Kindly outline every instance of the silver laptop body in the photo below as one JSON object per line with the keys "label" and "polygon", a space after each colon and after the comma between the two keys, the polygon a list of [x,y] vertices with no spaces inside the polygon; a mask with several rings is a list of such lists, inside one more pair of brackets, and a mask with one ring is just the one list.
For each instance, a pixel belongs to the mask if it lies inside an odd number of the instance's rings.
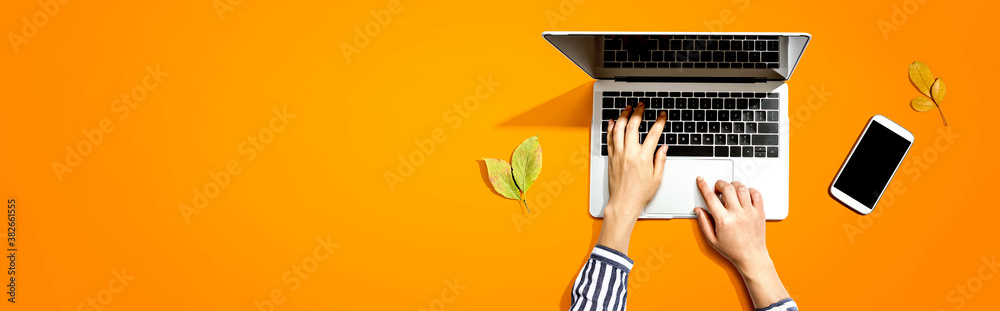
{"label": "silver laptop body", "polygon": [[543,37],[595,80],[593,94],[593,114],[590,134],[590,215],[601,218],[608,199],[608,180],[606,148],[606,124],[608,118],[616,118],[623,106],[643,102],[651,113],[644,117],[640,131],[646,133],[660,110],[668,112],[668,123],[657,142],[670,146],[661,186],[640,217],[662,219],[695,217],[693,208],[706,206],[695,184],[695,176],[704,176],[711,183],[718,179],[743,182],[763,193],[766,219],[778,221],[787,217],[789,210],[789,149],[788,90],[785,82],[791,76],[811,37],[808,33],[701,33],[679,32],[544,32]]}

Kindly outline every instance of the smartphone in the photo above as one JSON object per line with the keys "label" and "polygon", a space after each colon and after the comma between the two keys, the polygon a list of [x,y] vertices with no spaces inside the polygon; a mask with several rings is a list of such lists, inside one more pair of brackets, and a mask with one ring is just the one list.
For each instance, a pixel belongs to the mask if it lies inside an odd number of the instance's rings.
{"label": "smartphone", "polygon": [[911,146],[914,140],[912,133],[882,115],[875,115],[868,122],[864,130],[852,149],[847,159],[838,172],[830,188],[830,192],[833,197],[860,214],[868,214],[872,212]]}

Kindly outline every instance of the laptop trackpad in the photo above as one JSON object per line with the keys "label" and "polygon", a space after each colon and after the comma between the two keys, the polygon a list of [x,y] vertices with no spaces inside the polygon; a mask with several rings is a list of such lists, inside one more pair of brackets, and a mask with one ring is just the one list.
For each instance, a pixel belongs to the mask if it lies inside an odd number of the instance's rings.
{"label": "laptop trackpad", "polygon": [[694,216],[693,209],[697,207],[707,207],[705,202],[697,187],[696,180],[697,176],[703,176],[709,184],[714,187],[715,181],[721,179],[732,182],[734,164],[732,160],[684,160],[668,159],[665,164],[662,182],[657,192],[645,209],[645,214],[669,214],[675,216]]}

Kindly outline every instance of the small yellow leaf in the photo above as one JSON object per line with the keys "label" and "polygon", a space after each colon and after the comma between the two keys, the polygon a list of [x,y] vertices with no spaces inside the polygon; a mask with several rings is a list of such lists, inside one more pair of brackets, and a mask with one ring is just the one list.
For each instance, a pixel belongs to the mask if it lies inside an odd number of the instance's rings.
{"label": "small yellow leaf", "polygon": [[489,179],[494,188],[495,191],[506,198],[517,200],[521,200],[520,194],[518,191],[512,176],[512,170],[510,164],[505,160],[489,158],[483,158],[487,167]]}
{"label": "small yellow leaf", "polygon": [[943,101],[946,94],[946,87],[944,83],[942,78],[937,78],[933,84],[931,88],[931,92],[934,102],[940,105]]}
{"label": "small yellow leaf", "polygon": [[533,136],[525,140],[516,148],[512,157],[512,164],[513,178],[521,192],[527,192],[539,175],[542,167],[542,150],[537,136]]}
{"label": "small yellow leaf", "polygon": [[919,112],[923,112],[928,111],[935,108],[935,104],[929,99],[923,96],[919,96],[911,100],[911,107],[915,110]]}
{"label": "small yellow leaf", "polygon": [[930,89],[934,81],[934,78],[928,66],[920,61],[914,61],[909,67],[908,74],[911,82],[917,90],[926,96],[931,97]]}

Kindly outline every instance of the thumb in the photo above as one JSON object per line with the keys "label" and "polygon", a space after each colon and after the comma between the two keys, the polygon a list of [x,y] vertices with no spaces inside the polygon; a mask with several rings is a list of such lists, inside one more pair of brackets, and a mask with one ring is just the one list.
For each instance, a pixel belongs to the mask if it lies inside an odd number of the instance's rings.
{"label": "thumb", "polygon": [[697,215],[699,226],[706,239],[710,244],[714,246],[717,242],[714,227],[709,219],[710,215],[703,209],[699,207],[700,208],[695,208],[695,214]]}
{"label": "thumb", "polygon": [[662,145],[657,151],[654,160],[654,176],[656,181],[659,182],[662,180],[662,174],[663,174],[666,157],[666,154],[668,147],[667,145]]}

